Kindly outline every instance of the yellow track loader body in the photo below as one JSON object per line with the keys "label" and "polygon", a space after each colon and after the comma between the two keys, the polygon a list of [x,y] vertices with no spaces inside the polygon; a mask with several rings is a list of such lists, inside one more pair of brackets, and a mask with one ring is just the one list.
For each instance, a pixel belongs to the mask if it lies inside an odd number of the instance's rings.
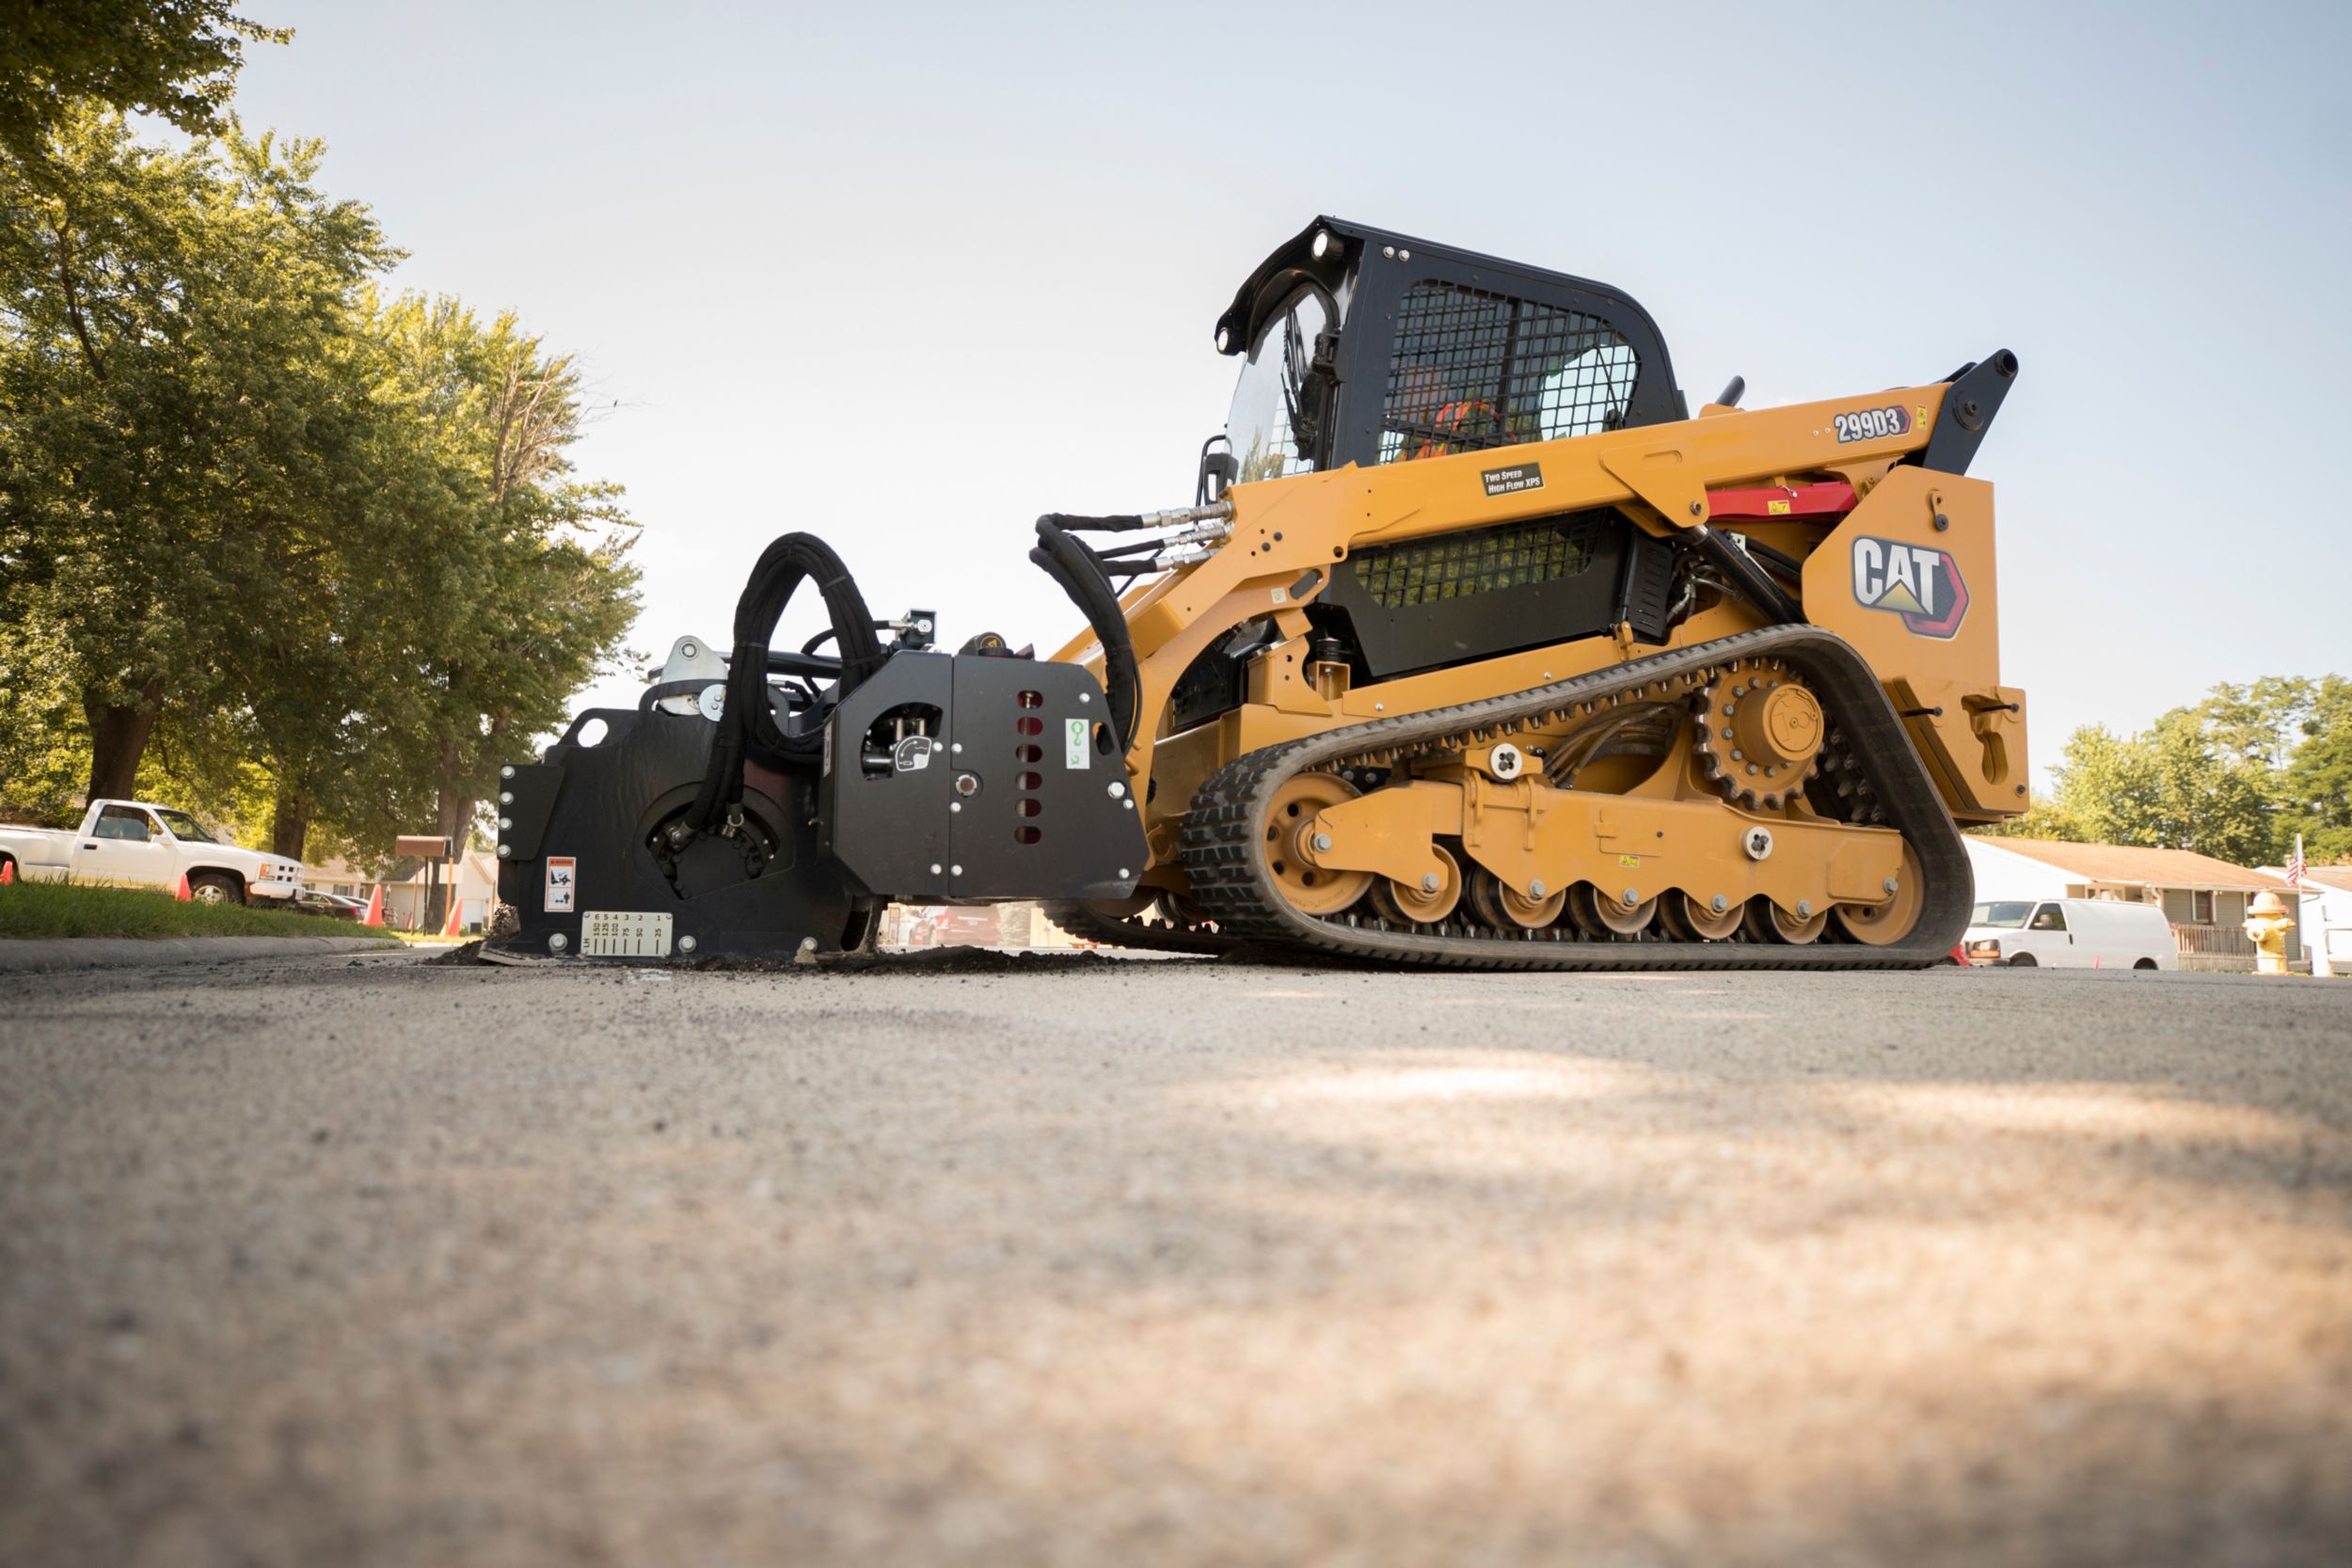
{"label": "yellow track loader body", "polygon": [[[507,951],[597,956],[574,908],[530,910],[557,839],[576,840],[582,899],[596,866],[630,910],[637,946],[810,954],[864,944],[883,902],[1043,898],[1062,922],[1101,940],[1200,950],[1253,942],[1394,962],[1497,967],[1888,967],[1940,959],[1964,928],[1972,890],[1955,823],[1997,820],[2027,803],[2023,694],[2000,680],[1993,486],[1965,473],[2019,367],[2006,350],[1927,384],[1749,412],[1734,388],[1690,416],[1654,323],[1618,290],[1321,218],[1252,273],[1216,330],[1243,370],[1227,432],[1205,448],[1194,505],[1154,515],[1041,518],[1033,559],[1069,591],[1089,626],[1045,661],[983,634],[951,657],[930,647],[930,612],[875,623],[831,549],[797,533],[770,547],[739,606],[731,656],[682,640],[612,760],[567,739],[519,771],[501,893],[523,911]],[[785,601],[806,579],[825,593],[838,647],[784,655],[767,646]]]}

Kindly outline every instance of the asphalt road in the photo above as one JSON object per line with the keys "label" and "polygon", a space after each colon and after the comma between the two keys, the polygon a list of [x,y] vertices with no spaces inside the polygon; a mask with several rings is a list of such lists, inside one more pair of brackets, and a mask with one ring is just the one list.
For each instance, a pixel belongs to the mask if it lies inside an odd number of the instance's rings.
{"label": "asphalt road", "polygon": [[2352,1555],[2352,982],[1947,971],[1900,977],[1405,975],[1074,957],[913,963],[877,973],[551,974],[421,965],[408,955],[0,978],[0,1563],[42,1564],[1490,1563],[2342,1563]]}

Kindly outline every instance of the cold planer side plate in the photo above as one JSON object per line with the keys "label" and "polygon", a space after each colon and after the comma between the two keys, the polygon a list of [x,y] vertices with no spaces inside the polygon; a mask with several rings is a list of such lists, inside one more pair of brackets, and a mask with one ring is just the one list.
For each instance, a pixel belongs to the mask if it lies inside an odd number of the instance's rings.
{"label": "cold planer side plate", "polygon": [[818,848],[814,821],[818,781],[813,768],[782,773],[755,768],[747,774],[741,838],[707,834],[663,863],[654,851],[655,832],[691,806],[704,775],[714,726],[699,715],[678,716],[658,709],[584,711],[540,762],[501,769],[499,898],[519,917],[516,932],[485,940],[483,957],[499,961],[596,959],[660,963],[717,957],[784,958],[862,946],[879,908],[855,896]]}
{"label": "cold planer side plate", "polygon": [[819,844],[854,890],[876,896],[925,903],[1014,898],[1092,899],[1131,895],[1147,863],[1143,829],[1100,683],[1083,667],[1009,657],[908,651],[898,654],[840,704],[829,727],[820,784]]}

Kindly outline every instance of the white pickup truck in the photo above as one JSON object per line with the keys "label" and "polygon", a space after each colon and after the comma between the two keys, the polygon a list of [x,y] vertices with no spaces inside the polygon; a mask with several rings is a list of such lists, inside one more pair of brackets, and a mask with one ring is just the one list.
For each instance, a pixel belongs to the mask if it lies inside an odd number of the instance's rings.
{"label": "white pickup truck", "polygon": [[0,824],[0,864],[13,863],[20,878],[175,889],[184,874],[194,898],[206,903],[290,902],[301,890],[302,867],[297,862],[217,842],[191,815],[174,808],[142,801],[92,800],[77,832]]}

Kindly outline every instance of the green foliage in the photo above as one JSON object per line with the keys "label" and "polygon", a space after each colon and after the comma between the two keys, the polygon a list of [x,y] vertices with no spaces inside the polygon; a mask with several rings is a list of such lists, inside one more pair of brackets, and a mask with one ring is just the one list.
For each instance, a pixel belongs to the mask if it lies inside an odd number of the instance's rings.
{"label": "green foliage", "polygon": [[2352,856],[2352,683],[2332,674],[2314,682],[2299,677],[2266,677],[2243,686],[2220,684],[2199,705],[2169,711],[2141,734],[2120,737],[2103,726],[2084,726],[2070,738],[2051,793],[2026,814],[1994,830],[1994,836],[2024,836],[2191,849],[2239,864],[2280,863],[2301,831],[2312,863]]}
{"label": "green foliage", "polygon": [[230,0],[0,0],[0,40],[5,40],[8,64],[0,72],[0,151],[44,181],[56,173],[48,166],[49,139],[75,115],[78,99],[121,110],[154,113],[192,135],[217,132],[248,41],[286,42],[292,30],[263,26],[233,14]]}
{"label": "green foliage", "polygon": [[90,793],[151,793],[233,823],[238,837],[302,856],[315,824],[330,847],[379,860],[393,833],[441,822],[460,832],[505,751],[560,721],[569,697],[616,649],[634,610],[630,525],[616,488],[578,482],[566,457],[581,421],[579,371],[503,316],[486,326],[452,301],[379,303],[373,283],[397,257],[365,209],[318,188],[319,144],[228,134],[172,153],[135,144],[118,116],[69,114],[51,149],[66,178],[52,185],[0,169],[0,671],[9,675],[0,754],[12,792],[46,811],[65,804],[78,754]]}
{"label": "green foliage", "polygon": [[78,803],[87,770],[87,736],[63,645],[44,628],[27,626],[9,628],[0,639],[0,821],[58,827],[80,816]]}
{"label": "green foliage", "polygon": [[2352,682],[2331,674],[2312,687],[2310,701],[2298,726],[2303,737],[2295,749],[2280,781],[2280,837],[2288,845],[2296,832],[2304,833],[2307,857],[2312,863],[2352,862]]}

